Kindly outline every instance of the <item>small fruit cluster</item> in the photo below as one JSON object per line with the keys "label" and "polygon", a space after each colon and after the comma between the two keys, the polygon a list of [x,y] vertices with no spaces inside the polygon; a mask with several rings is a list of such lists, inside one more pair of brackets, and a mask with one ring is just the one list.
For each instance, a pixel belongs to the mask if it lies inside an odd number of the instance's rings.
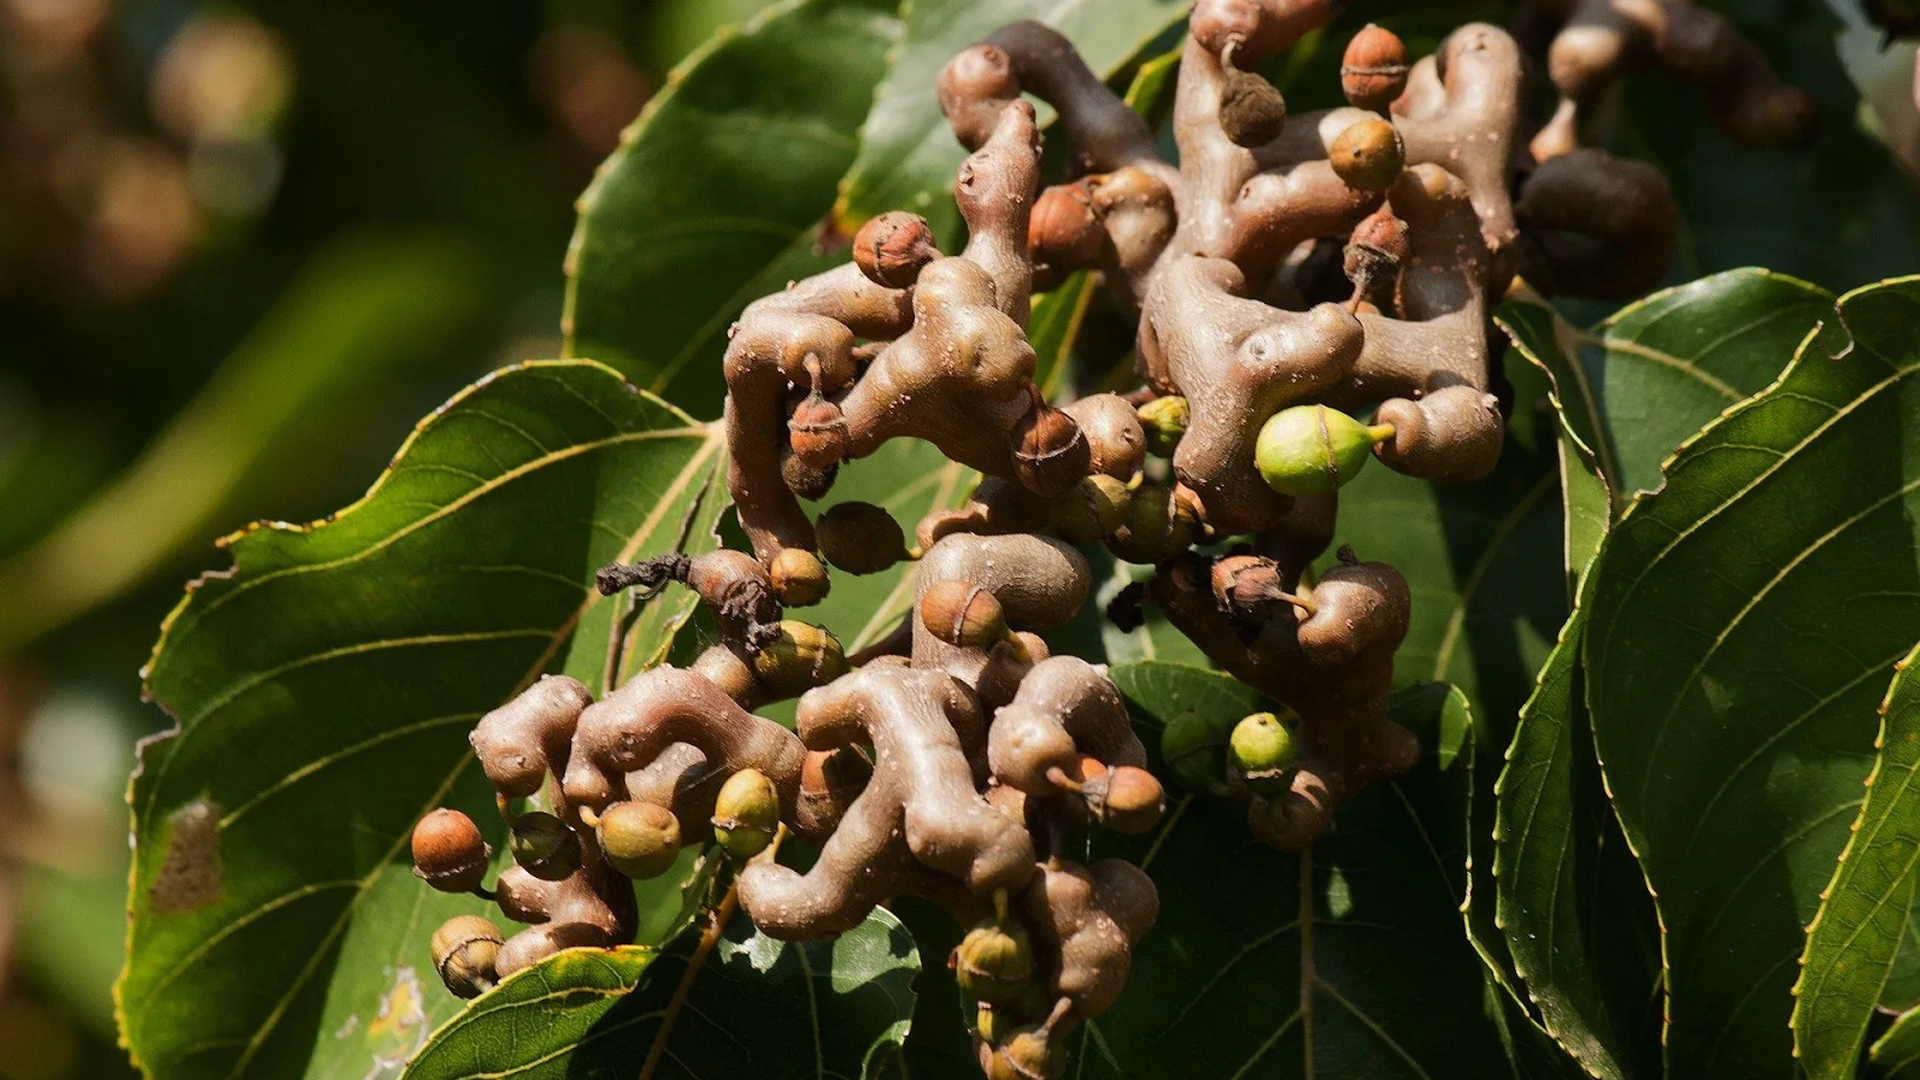
{"label": "small fruit cluster", "polygon": [[[681,849],[678,820],[670,810],[648,801],[628,801],[609,806],[586,831],[542,810],[512,814],[504,797],[501,810],[509,815],[512,862],[492,891],[482,885],[493,863],[493,851],[470,816],[444,807],[423,817],[413,832],[411,846],[416,875],[441,892],[471,894],[496,902],[507,919],[537,925],[507,940],[494,922],[476,915],[459,915],[442,924],[431,941],[432,961],[445,986],[458,997],[475,998],[503,978],[564,947],[609,946],[631,937],[633,896],[607,869],[629,878],[657,878],[673,865]],[[712,837],[721,850],[737,859],[749,859],[770,845],[780,824],[778,795],[766,774],[749,768],[728,775],[713,802]]]}

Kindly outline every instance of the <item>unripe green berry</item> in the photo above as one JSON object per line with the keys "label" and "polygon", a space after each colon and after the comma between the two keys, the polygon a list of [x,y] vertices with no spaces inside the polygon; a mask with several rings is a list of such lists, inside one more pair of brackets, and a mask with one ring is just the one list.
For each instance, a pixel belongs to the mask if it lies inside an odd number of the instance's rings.
{"label": "unripe green berry", "polygon": [[776,698],[795,697],[809,689],[831,682],[848,670],[841,643],[832,634],[823,628],[797,620],[784,620],[779,624],[780,636],[754,656],[754,669],[762,687]]}
{"label": "unripe green berry", "polygon": [[441,807],[426,815],[416,826],[411,837],[411,848],[416,875],[437,890],[451,893],[470,892],[480,885],[489,866],[490,849],[475,824],[465,813]]}
{"label": "unripe green berry", "polygon": [[601,848],[609,864],[628,877],[642,879],[657,877],[673,865],[681,845],[679,823],[674,814],[664,807],[641,801],[626,801],[611,805],[600,813],[597,828]]}
{"label": "unripe green berry", "polygon": [[855,575],[880,573],[908,557],[904,534],[899,524],[887,510],[871,503],[851,501],[837,504],[821,514],[816,524],[816,537],[822,554],[832,566]]}
{"label": "unripe green berry", "polygon": [[549,881],[558,881],[571,875],[580,865],[580,851],[578,838],[566,824],[552,814],[537,811],[522,815],[513,822],[510,845],[514,860],[536,878]]}
{"label": "unripe green berry", "polygon": [[1164,485],[1144,484],[1132,493],[1125,522],[1108,540],[1108,549],[1122,560],[1142,565],[1161,563],[1191,546],[1198,534],[1198,523],[1192,509]]}
{"label": "unripe green berry", "polygon": [[1149,452],[1163,458],[1172,458],[1190,423],[1190,410],[1188,401],[1184,396],[1170,395],[1154,399],[1138,407],[1137,413],[1145,433]]}
{"label": "unripe green berry", "polygon": [[1256,465],[1267,485],[1280,493],[1294,496],[1330,494],[1354,477],[1365,464],[1375,445],[1393,435],[1392,425],[1366,426],[1341,411],[1322,405],[1299,405],[1279,411],[1264,424],[1256,442]]}
{"label": "unripe green berry", "polygon": [[722,848],[738,858],[747,859],[764,850],[771,841],[780,823],[780,807],[779,794],[771,779],[759,769],[747,768],[730,775],[717,795],[712,820],[715,838]]}
{"label": "unripe green berry", "polygon": [[475,998],[496,984],[495,962],[503,942],[501,931],[490,921],[479,916],[463,915],[446,920],[433,934],[430,944],[431,959],[448,990],[460,998]]}
{"label": "unripe green berry", "polygon": [[956,983],[960,990],[977,1001],[999,1004],[1012,1004],[1020,999],[1034,970],[1032,946],[1025,929],[1016,922],[1003,926],[997,921],[989,920],[973,927],[953,953],[952,960]]}
{"label": "unripe green berry", "polygon": [[1050,523],[1055,533],[1068,542],[1076,544],[1097,544],[1124,524],[1132,493],[1124,482],[1103,473],[1096,473],[1085,478],[1070,492],[1050,508]]}
{"label": "unripe green berry", "polygon": [[1284,785],[1284,773],[1294,765],[1298,758],[1298,749],[1292,733],[1275,714],[1265,712],[1247,716],[1235,726],[1230,738],[1230,747],[1234,765],[1257,790],[1276,790]]}
{"label": "unripe green berry", "polygon": [[1334,171],[1348,186],[1357,190],[1379,192],[1387,190],[1405,169],[1404,146],[1397,130],[1391,122],[1381,119],[1368,119],[1352,124],[1339,135],[1329,149],[1329,161]]}
{"label": "unripe green berry", "polygon": [[769,569],[769,578],[775,592],[784,606],[804,607],[819,603],[827,596],[830,588],[830,581],[826,565],[812,552],[799,548],[783,548],[774,558]]}
{"label": "unripe green berry", "polygon": [[1183,787],[1195,792],[1216,792],[1222,789],[1228,739],[1218,726],[1199,713],[1190,710],[1173,717],[1163,729],[1160,748],[1163,761],[1173,776]]}

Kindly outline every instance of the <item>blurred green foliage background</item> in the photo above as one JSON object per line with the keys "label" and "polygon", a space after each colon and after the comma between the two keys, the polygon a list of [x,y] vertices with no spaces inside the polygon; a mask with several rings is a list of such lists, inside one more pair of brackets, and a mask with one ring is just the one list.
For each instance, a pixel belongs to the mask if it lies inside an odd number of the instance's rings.
{"label": "blurred green foliage background", "polygon": [[167,722],[139,700],[139,668],[184,579],[221,561],[210,544],[259,517],[306,521],[357,498],[419,417],[485,371],[521,359],[557,355],[565,253],[577,194],[678,58],[764,0],[553,0],[537,4],[275,0],[230,4],[169,0],[0,0],[0,1080],[133,1076],[115,1041],[110,988],[122,958],[127,842],[123,792],[136,741]]}

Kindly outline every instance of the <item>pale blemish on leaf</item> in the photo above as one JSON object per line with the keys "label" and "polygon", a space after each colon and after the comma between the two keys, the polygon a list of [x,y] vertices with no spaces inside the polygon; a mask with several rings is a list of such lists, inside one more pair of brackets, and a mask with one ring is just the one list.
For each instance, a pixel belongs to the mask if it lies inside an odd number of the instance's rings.
{"label": "pale blemish on leaf", "polygon": [[382,997],[374,1017],[366,1026],[362,1037],[370,1050],[372,1065],[363,1080],[391,1080],[402,1073],[409,1058],[426,1043],[430,1027],[426,1013],[424,993],[414,967],[398,966],[392,987]]}
{"label": "pale blemish on leaf", "polygon": [[156,913],[170,913],[200,909],[217,901],[224,892],[224,877],[220,853],[220,807],[210,800],[203,798],[191,801],[173,812],[168,821],[168,845],[161,868],[149,890],[150,909]]}

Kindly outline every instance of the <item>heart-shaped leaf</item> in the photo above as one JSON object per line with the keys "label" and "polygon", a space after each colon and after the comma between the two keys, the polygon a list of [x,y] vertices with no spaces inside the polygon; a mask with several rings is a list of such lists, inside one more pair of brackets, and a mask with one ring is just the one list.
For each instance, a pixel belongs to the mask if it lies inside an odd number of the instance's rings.
{"label": "heart-shaped leaf", "polygon": [[698,415],[717,416],[723,392],[720,359],[726,328],[747,302],[842,260],[814,253],[816,226],[833,202],[836,184],[856,156],[854,132],[866,114],[900,29],[894,0],[792,0],[769,9],[737,32],[725,32],[684,61],[628,132],[580,200],[580,217],[567,259],[568,289],[563,325],[569,355],[603,360]]}
{"label": "heart-shaped leaf", "polygon": [[833,214],[838,230],[848,235],[868,218],[889,210],[906,209],[926,216],[943,245],[953,244],[962,233],[959,214],[946,194],[965,152],[946,125],[936,99],[936,81],[952,56],[1007,24],[1024,19],[1042,20],[1071,39],[1095,74],[1109,78],[1165,29],[1187,16],[1185,0],[1063,0],[1043,7],[1024,0],[916,0],[905,6],[905,36],[861,130],[860,152],[843,182]]}
{"label": "heart-shaped leaf", "polygon": [[1912,916],[1920,859],[1920,792],[1913,783],[1920,772],[1920,689],[1911,671],[1920,647],[1902,659],[1882,707],[1877,758],[1859,818],[1813,924],[1808,929],[1793,1021],[1796,1054],[1808,1076],[1821,1080],[1853,1077],[1869,1022]]}
{"label": "heart-shaped leaf", "polygon": [[[1081,1076],[1334,1076],[1483,1077],[1524,1075],[1515,1059],[1525,1035],[1506,1032],[1505,995],[1489,989],[1486,971],[1461,933],[1460,902],[1466,887],[1466,808],[1474,745],[1464,695],[1431,683],[1395,694],[1393,715],[1420,735],[1429,752],[1412,775],[1365,792],[1339,812],[1334,831],[1299,856],[1282,855],[1251,842],[1240,810],[1196,795],[1171,800],[1166,823],[1152,835],[1126,841],[1096,837],[1094,855],[1122,854],[1146,867],[1160,886],[1161,916],[1135,953],[1129,989],[1112,1012],[1086,1025],[1073,1050]],[[1221,674],[1173,664],[1147,662],[1112,669],[1144,741],[1156,749],[1163,724],[1192,710],[1224,728],[1267,705],[1255,692]],[[1528,1075],[1556,1075],[1551,1057],[1529,1057]]]}
{"label": "heart-shaped leaf", "polygon": [[1670,1075],[1744,1078],[1794,1075],[1788,1018],[1796,960],[1857,810],[1870,761],[1875,711],[1888,669],[1920,638],[1920,571],[1916,571],[1914,458],[1905,451],[1920,392],[1920,350],[1911,331],[1920,280],[1908,279],[1859,290],[1840,299],[1840,319],[1809,339],[1779,382],[1706,429],[1667,463],[1665,487],[1638,499],[1621,518],[1591,573],[1592,608],[1584,655],[1597,749],[1620,817],[1659,901],[1670,998],[1665,1043]]}
{"label": "heart-shaped leaf", "polygon": [[1703,424],[1770,384],[1779,374],[1809,329],[1832,312],[1833,295],[1818,287],[1768,270],[1747,268],[1721,273],[1654,294],[1626,307],[1587,332],[1568,326],[1541,303],[1512,303],[1501,308],[1502,319],[1523,350],[1542,362],[1553,353],[1558,394],[1573,432],[1592,451],[1622,506],[1634,493],[1659,487],[1661,464]]}
{"label": "heart-shaped leaf", "polygon": [[657,1080],[673,1077],[754,1077],[781,1080],[831,1076],[857,1080],[892,1055],[905,1036],[915,1001],[911,983],[921,963],[913,941],[896,918],[879,908],[856,928],[828,942],[782,943],[759,934],[743,914],[734,914],[721,934],[693,928],[661,952],[639,947],[566,951],[511,977],[444,1026],[409,1063],[404,1080],[466,1080],[507,1074],[523,1080],[557,1080],[579,1076],[615,1076]]}
{"label": "heart-shaped leaf", "polygon": [[[177,731],[145,745],[130,793],[135,844],[129,964],[116,990],[125,1040],[135,1058],[154,1079],[389,1075],[457,1003],[437,986],[426,943],[439,919],[480,909],[475,898],[436,894],[411,876],[405,847],[414,821],[434,805],[457,805],[490,822],[492,800],[465,741],[473,721],[544,671],[564,669],[598,686],[607,668],[614,606],[592,590],[593,570],[611,560],[713,546],[723,455],[718,428],[697,423],[595,363],[563,362],[519,365],[465,390],[424,422],[364,500],[314,527],[258,526],[229,539],[234,569],[202,576],[170,618],[146,676],[147,692],[178,720]],[[656,649],[691,611],[686,594],[656,603],[636,633]],[[656,898],[677,907],[680,896],[669,879]]]}
{"label": "heart-shaped leaf", "polygon": [[[1595,766],[1578,660],[1587,614],[1577,603],[1520,719],[1500,782],[1496,864],[1500,920],[1509,949],[1548,1030],[1598,1077],[1654,1075],[1659,962],[1646,889],[1609,813]],[[1659,464],[1691,430],[1719,415],[1730,399],[1765,386],[1831,302],[1824,292],[1766,271],[1743,269],[1670,290],[1624,309],[1590,332],[1573,329],[1542,303],[1516,302],[1502,307],[1500,321],[1521,354],[1548,375],[1559,434],[1562,486],[1568,517],[1566,567],[1577,586],[1610,526],[1609,489],[1657,487]]]}

